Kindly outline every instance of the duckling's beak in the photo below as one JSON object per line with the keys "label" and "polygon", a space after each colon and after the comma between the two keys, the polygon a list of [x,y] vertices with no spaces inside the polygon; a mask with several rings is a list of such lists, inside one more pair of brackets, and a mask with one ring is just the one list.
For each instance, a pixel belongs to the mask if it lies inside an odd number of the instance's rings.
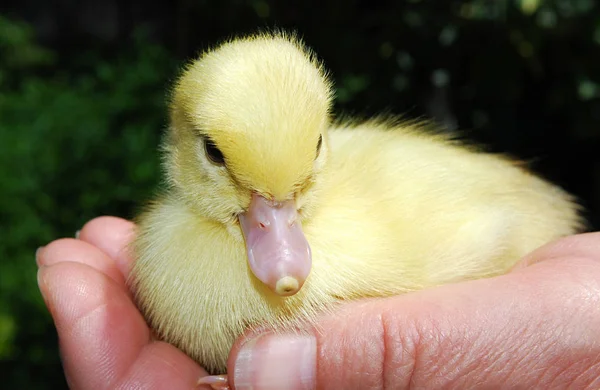
{"label": "duckling's beak", "polygon": [[310,247],[302,229],[294,201],[276,202],[270,201],[257,194],[253,194],[249,210],[239,216],[240,223],[246,244],[248,259],[250,267],[255,276],[277,294],[281,296],[289,296],[297,293],[310,273],[312,260]]}

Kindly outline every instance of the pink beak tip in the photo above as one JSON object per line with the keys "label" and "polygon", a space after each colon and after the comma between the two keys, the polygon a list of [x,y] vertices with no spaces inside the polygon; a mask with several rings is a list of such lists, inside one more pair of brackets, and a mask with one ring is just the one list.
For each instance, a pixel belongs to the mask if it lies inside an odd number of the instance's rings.
{"label": "pink beak tip", "polygon": [[291,276],[284,276],[276,282],[275,288],[274,292],[281,296],[291,296],[296,294],[300,289],[302,285],[297,279]]}

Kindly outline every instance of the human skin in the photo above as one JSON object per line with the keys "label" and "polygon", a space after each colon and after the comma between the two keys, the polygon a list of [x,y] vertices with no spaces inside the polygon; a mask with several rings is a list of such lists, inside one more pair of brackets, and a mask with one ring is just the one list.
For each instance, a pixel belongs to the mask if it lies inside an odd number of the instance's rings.
{"label": "human skin", "polygon": [[[568,237],[549,244],[526,256],[511,273],[493,278],[459,283],[389,298],[364,300],[345,304],[319,320],[318,329],[305,329],[306,336],[259,334],[246,334],[237,341],[230,354],[228,365],[230,383],[234,389],[262,389],[499,388],[600,388],[600,233],[589,233]],[[125,249],[133,236],[133,223],[114,217],[99,217],[87,223],[81,230],[78,239],[64,238],[52,242],[37,251],[39,287],[56,324],[66,378],[72,389],[191,389],[206,372],[177,348],[155,339],[133,301],[125,281],[132,262]]]}

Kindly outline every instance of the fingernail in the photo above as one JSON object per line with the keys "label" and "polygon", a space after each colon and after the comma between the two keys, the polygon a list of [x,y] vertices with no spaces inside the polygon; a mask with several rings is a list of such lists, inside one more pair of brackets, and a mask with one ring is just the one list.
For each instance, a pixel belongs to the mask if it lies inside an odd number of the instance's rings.
{"label": "fingernail", "polygon": [[316,359],[316,341],[313,336],[301,335],[277,335],[268,334],[260,336],[246,343],[239,352],[234,365],[234,382],[236,390],[249,389],[257,389],[266,390],[275,389],[284,390],[313,389],[315,385]]}
{"label": "fingernail", "polygon": [[75,234],[75,238],[78,239],[79,239],[80,231],[82,230],[77,230]]}
{"label": "fingernail", "polygon": [[37,266],[40,267],[42,265],[40,261],[41,255],[41,253],[44,247],[43,246],[36,248],[35,257]]}

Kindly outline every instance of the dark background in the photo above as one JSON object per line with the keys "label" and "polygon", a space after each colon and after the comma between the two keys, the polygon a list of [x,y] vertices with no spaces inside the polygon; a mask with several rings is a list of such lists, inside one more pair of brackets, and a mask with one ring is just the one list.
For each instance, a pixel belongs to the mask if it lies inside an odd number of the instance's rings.
{"label": "dark background", "polygon": [[386,111],[411,117],[432,116],[449,128],[460,128],[471,138],[489,145],[493,151],[507,152],[532,162],[534,169],[576,194],[590,211],[588,217],[595,228],[600,221],[600,6],[593,0],[368,1],[364,0],[305,1],[223,0],[218,1],[66,0],[4,0],[0,7],[0,371],[4,373],[2,387],[13,389],[65,388],[53,325],[40,297],[35,279],[34,249],[60,236],[71,236],[89,219],[105,213],[130,218],[138,205],[150,196],[159,179],[157,147],[165,121],[164,92],[183,61],[229,35],[254,31],[258,27],[279,26],[298,30],[326,63],[338,85],[336,111],[364,115]]}

